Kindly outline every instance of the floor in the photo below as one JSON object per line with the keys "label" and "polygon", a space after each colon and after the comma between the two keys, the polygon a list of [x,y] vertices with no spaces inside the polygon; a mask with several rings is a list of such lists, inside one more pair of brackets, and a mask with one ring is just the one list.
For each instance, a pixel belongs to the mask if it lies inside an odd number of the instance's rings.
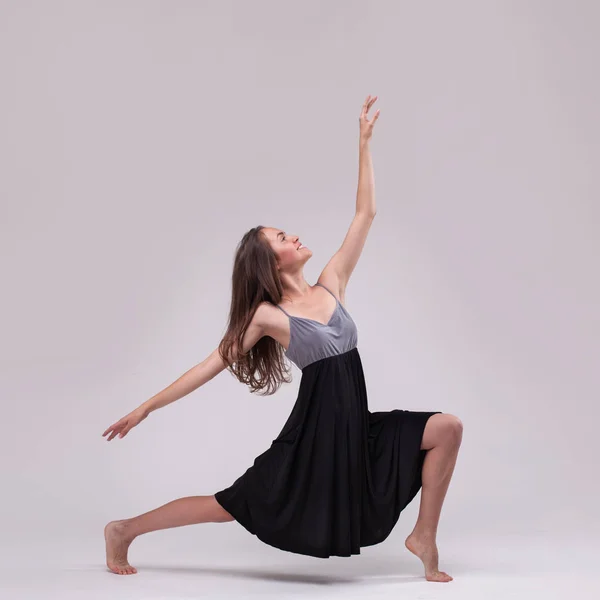
{"label": "floor", "polygon": [[573,536],[568,539],[551,540],[547,537],[496,536],[486,540],[468,537],[439,540],[440,567],[455,578],[450,583],[434,583],[425,581],[420,561],[401,547],[404,537],[395,532],[381,545],[363,549],[362,555],[346,558],[314,559],[272,549],[245,532],[232,529],[237,524],[228,524],[227,536],[217,532],[220,523],[150,533],[135,541],[131,548],[130,561],[139,569],[136,575],[120,576],[109,572],[104,565],[102,538],[28,540],[20,539],[1,546],[0,597],[12,600],[36,599],[85,600],[89,599],[166,600],[198,598],[370,598],[461,599],[494,600],[600,598],[598,569],[592,545]]}

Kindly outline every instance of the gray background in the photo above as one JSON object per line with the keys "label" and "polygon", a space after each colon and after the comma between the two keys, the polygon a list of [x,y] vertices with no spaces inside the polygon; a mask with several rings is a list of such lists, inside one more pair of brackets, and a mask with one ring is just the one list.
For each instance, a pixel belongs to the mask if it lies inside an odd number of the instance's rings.
{"label": "gray background", "polygon": [[[113,578],[104,571],[103,525],[109,520],[134,516],[181,496],[213,493],[235,480],[274,439],[294,404],[301,373],[294,367],[294,382],[270,397],[256,397],[226,372],[182,400],[154,413],[123,440],[105,441],[103,430],[213,352],[225,330],[234,247],[247,229],[261,223],[296,233],[314,253],[304,272],[311,284],[341,243],[353,216],[358,168],[358,116],[366,94],[378,95],[381,113],[372,140],[378,212],[363,253],[347,289],[347,307],[357,324],[371,410],[437,410],[458,415],[465,425],[463,443],[439,527],[440,567],[455,577],[454,590],[479,577],[523,577],[518,588],[530,599],[537,588],[529,577],[546,569],[554,576],[547,598],[559,593],[562,575],[593,565],[585,545],[598,535],[598,358],[600,354],[598,120],[598,3],[587,1],[322,2],[122,1],[0,1],[0,175],[2,267],[2,547],[4,564],[17,566],[3,584],[16,598],[32,590],[31,565],[39,566],[37,597],[55,592],[64,598],[94,580],[86,598],[121,592],[131,599],[154,576],[153,598],[213,585],[214,596],[286,592],[333,595],[337,587],[315,588],[311,583],[338,583],[352,597],[361,576],[393,595],[402,581],[423,590],[422,567],[402,546],[416,519],[419,497],[404,511],[389,540],[355,558],[321,561],[270,549],[236,523],[203,525],[153,533],[135,541],[129,557],[141,572],[130,578]],[[277,564],[300,580],[243,570]],[[240,570],[224,568],[237,555]]]}

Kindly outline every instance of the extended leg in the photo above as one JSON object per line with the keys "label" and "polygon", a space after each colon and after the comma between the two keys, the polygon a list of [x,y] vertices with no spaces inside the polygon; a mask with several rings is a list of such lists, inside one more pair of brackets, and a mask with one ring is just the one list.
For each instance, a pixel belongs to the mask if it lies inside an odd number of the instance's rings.
{"label": "extended leg", "polygon": [[407,548],[421,559],[424,565],[427,580],[444,582],[453,580],[451,576],[438,570],[438,552],[436,542],[437,530],[442,507],[454,469],[462,438],[463,424],[456,416],[449,414],[437,414],[429,417],[424,433],[421,448],[427,450],[422,471],[422,486],[419,515],[413,530],[406,540],[405,544]]}
{"label": "extended leg", "polygon": [[106,543],[107,565],[110,570],[118,574],[134,574],[138,571],[128,563],[127,556],[128,549],[133,540],[139,535],[153,531],[193,524],[208,522],[223,522],[232,521],[233,517],[221,507],[213,496],[193,496],[177,499],[155,509],[132,518],[123,520],[113,521],[107,524],[104,531]]}

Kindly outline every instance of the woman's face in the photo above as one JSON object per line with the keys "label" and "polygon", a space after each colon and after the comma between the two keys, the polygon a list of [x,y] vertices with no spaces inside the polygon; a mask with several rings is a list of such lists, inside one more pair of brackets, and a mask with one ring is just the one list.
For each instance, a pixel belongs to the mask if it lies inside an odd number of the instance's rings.
{"label": "woman's face", "polygon": [[277,256],[280,269],[295,268],[304,264],[312,255],[310,249],[302,245],[298,235],[291,234],[277,228],[265,227],[262,231]]}

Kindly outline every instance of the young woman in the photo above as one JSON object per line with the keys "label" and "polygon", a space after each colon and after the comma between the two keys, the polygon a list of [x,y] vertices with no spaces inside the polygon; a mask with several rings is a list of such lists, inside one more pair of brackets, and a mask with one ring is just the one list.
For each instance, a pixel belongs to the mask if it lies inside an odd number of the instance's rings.
{"label": "young woman", "polygon": [[118,575],[137,572],[127,561],[128,547],[137,536],[151,531],[197,523],[236,521],[267,544],[288,551],[322,558],[360,554],[360,548],[380,543],[388,537],[402,511],[422,487],[419,517],[404,545],[423,561],[427,581],[447,582],[453,578],[438,569],[436,535],[442,505],[453,472],[462,437],[462,423],[456,416],[438,411],[418,412],[399,409],[385,412],[369,412],[363,371],[357,345],[357,327],[345,306],[345,289],[359,258],[376,211],[369,141],[380,110],[369,120],[367,113],[377,98],[368,96],[360,114],[359,177],[355,216],[341,246],[326,265],[313,287],[304,278],[303,267],[313,254],[296,236],[272,227],[258,226],[246,232],[236,251],[232,281],[232,299],[227,332],[213,353],[155,396],[108,428],[102,436],[123,437],[151,412],[192,392],[226,368],[253,391],[271,395],[281,384],[290,380],[283,354],[302,371],[298,397],[288,419],[276,439],[231,486],[212,495],[181,498],[136,517],[107,523],[105,534],[108,567]]}

